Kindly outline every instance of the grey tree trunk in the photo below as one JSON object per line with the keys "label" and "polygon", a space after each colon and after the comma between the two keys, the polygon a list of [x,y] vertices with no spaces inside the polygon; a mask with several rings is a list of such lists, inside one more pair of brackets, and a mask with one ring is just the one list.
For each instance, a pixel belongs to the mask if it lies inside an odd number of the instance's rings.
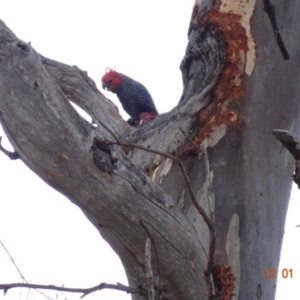
{"label": "grey tree trunk", "polygon": [[[19,39],[0,21],[0,116],[1,124],[20,159],[46,182],[67,197],[81,209],[120,257],[131,287],[142,287],[141,295],[133,295],[133,299],[146,299],[149,281],[145,260],[145,243],[151,241],[151,260],[156,298],[185,300],[204,299],[215,296],[226,299],[273,299],[275,292],[275,282],[265,277],[264,269],[278,267],[286,211],[290,193],[293,162],[287,151],[281,151],[281,146],[271,133],[274,128],[293,130],[299,126],[300,86],[300,57],[298,35],[300,7],[296,2],[273,0],[281,36],[290,55],[290,60],[284,59],[277,44],[280,36],[275,34],[268,16],[274,16],[273,10],[268,10],[269,1],[242,0],[196,1],[191,20],[187,50],[181,64],[184,88],[179,104],[170,112],[159,116],[153,121],[137,129],[130,127],[120,116],[116,107],[98,91],[93,81],[81,70],[40,56],[31,46]],[[97,126],[88,123],[74,110],[69,101],[74,102],[92,117]]]}

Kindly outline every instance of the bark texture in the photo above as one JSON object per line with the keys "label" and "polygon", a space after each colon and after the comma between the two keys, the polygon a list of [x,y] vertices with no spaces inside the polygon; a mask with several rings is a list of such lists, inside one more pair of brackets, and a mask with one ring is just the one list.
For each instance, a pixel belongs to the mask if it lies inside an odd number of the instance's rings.
{"label": "bark texture", "polygon": [[[277,21],[291,58],[288,62],[282,59],[267,15],[263,10],[263,3],[244,0],[245,11],[239,6],[226,10],[228,6],[235,5],[235,1],[207,1],[196,1],[192,15],[186,54],[180,66],[183,76],[184,89],[178,106],[168,113],[160,115],[153,121],[137,129],[130,127],[120,116],[116,107],[100,93],[92,80],[82,70],[40,56],[31,46],[19,39],[0,21],[0,121],[9,139],[21,159],[46,182],[67,197],[80,208],[121,258],[131,286],[147,289],[147,277],[145,263],[145,243],[150,238],[156,297],[163,299],[206,299],[214,294],[224,299],[250,299],[264,295],[264,299],[274,299],[275,283],[264,277],[264,269],[278,266],[285,217],[291,186],[292,160],[289,154],[280,151],[281,147],[271,133],[274,128],[294,129],[299,126],[299,70],[300,54],[294,40],[298,33],[300,8],[293,2],[274,1],[277,11]],[[151,150],[167,153],[169,157],[137,148],[116,145],[114,135],[124,142],[137,144]],[[209,230],[207,224],[194,205],[188,186],[213,225],[213,230]],[[74,110],[69,101],[73,102],[89,114],[97,126],[88,123]],[[186,171],[190,184],[185,183],[179,159]],[[249,21],[255,7],[251,29],[256,46],[251,37]],[[194,143],[207,149],[208,156],[197,148]],[[215,266],[210,277],[209,261]],[[134,299],[145,299],[144,295],[133,295]]]}

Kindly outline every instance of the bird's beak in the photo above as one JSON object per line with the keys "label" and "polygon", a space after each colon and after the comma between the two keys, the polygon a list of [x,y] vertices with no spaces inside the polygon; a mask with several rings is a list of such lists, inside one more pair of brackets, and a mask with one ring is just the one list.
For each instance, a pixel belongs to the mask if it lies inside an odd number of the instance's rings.
{"label": "bird's beak", "polygon": [[109,90],[109,85],[107,83],[103,82],[102,83],[102,87],[105,91],[106,89]]}

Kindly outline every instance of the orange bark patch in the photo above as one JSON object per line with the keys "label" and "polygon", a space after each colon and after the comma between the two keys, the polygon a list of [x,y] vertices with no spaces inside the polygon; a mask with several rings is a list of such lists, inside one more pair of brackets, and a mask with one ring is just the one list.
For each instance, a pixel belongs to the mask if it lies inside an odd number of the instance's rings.
{"label": "orange bark patch", "polygon": [[210,10],[204,17],[199,20],[200,23],[205,24],[212,24],[223,33],[227,44],[227,54],[225,66],[219,79],[213,91],[214,99],[212,103],[207,107],[201,110],[199,114],[201,125],[199,132],[195,139],[195,143],[201,143],[205,138],[209,137],[213,130],[217,127],[223,124],[241,129],[241,123],[238,110],[236,108],[238,103],[243,96],[244,90],[241,84],[245,66],[246,58],[246,54],[248,50],[246,30],[244,28],[241,24],[241,16],[236,14],[226,13],[222,13],[216,10]]}
{"label": "orange bark patch", "polygon": [[236,280],[235,276],[232,273],[231,268],[227,265],[224,265],[220,266],[214,266],[212,273],[213,273],[214,280],[221,286],[217,287],[222,290],[222,294],[220,298],[218,299],[225,300],[231,300],[234,295],[234,291],[235,287],[234,281]]}

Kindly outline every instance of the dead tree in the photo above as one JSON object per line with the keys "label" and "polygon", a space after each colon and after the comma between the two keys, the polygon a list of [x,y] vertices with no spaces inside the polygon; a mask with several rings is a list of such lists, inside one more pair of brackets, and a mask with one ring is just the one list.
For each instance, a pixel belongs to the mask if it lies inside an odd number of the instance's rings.
{"label": "dead tree", "polygon": [[[86,72],[41,56],[28,44],[20,40],[1,22],[0,27],[1,46],[0,91],[0,121],[15,151],[11,158],[19,158],[48,184],[66,196],[81,209],[119,256],[124,266],[131,288],[139,293],[133,295],[133,299],[146,298],[186,300],[199,299],[261,299],[274,299],[275,282],[265,276],[264,269],[278,267],[286,211],[290,193],[293,162],[287,151],[281,151],[280,143],[272,135],[272,129],[292,130],[299,127],[300,88],[299,83],[299,66],[300,54],[297,40],[300,8],[295,1],[286,1],[224,0],[220,1],[204,0],[195,3],[188,32],[189,40],[186,52],[180,66],[183,78],[184,89],[178,105],[168,113],[159,115],[154,121],[135,129],[129,126],[120,116],[116,107],[101,94]],[[92,117],[96,125],[89,124],[74,110],[69,101],[75,103]]]}

